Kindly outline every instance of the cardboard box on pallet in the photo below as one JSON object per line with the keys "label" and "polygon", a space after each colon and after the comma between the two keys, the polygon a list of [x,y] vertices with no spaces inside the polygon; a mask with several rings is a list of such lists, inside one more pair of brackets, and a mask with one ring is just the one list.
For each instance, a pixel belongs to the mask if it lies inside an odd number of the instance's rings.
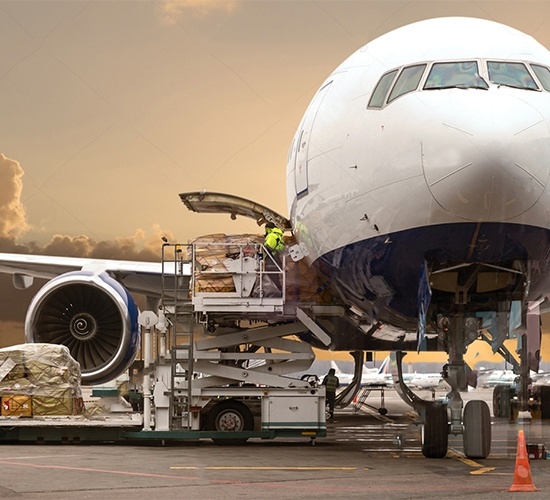
{"label": "cardboard box on pallet", "polygon": [[74,398],[69,395],[63,397],[57,396],[34,395],[33,398],[33,415],[37,416],[58,415],[73,415],[75,410]]}
{"label": "cardboard box on pallet", "polygon": [[[233,277],[228,271],[224,263],[227,259],[242,252],[243,256],[253,256],[261,249],[258,245],[262,243],[262,236],[249,234],[239,235],[228,235],[220,233],[200,237],[189,242],[194,246],[196,262],[202,271],[195,275],[195,292],[215,292],[224,293],[235,292]],[[188,255],[189,260],[192,255]]]}
{"label": "cardboard box on pallet", "polygon": [[43,386],[58,386],[64,384],[69,384],[73,386],[79,386],[80,382],[80,365],[72,358],[68,349],[60,349],[61,346],[53,344],[28,344],[29,347],[25,349],[25,365],[29,381],[38,387]]}
{"label": "cardboard box on pallet", "polygon": [[[220,233],[200,237],[189,242],[194,245],[196,260],[203,272],[197,273],[195,277],[195,292],[236,292],[232,275],[228,273],[224,263],[231,255],[256,256],[261,250],[261,245],[264,239],[263,235],[248,234],[240,235],[228,235]],[[294,262],[288,255],[285,260],[286,288],[287,299],[306,302],[325,303],[331,303],[333,299],[332,295],[327,286],[328,278],[310,267],[305,260]],[[284,237],[286,249],[296,244],[295,238],[291,235]],[[187,259],[191,259],[192,255],[187,255]]]}
{"label": "cardboard box on pallet", "polygon": [[36,389],[35,385],[30,382],[27,378],[21,378],[13,380],[8,379],[0,380],[0,395],[19,395],[23,394],[27,395],[31,395]]}
{"label": "cardboard box on pallet", "polygon": [[7,416],[32,417],[32,407],[31,396],[25,395],[4,395],[1,399],[1,416]]}

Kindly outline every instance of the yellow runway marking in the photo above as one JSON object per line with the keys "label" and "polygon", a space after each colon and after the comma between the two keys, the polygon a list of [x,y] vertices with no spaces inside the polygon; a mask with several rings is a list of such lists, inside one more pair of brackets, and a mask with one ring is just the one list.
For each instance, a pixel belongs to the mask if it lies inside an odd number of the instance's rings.
{"label": "yellow runway marking", "polygon": [[496,469],[495,467],[485,467],[483,468],[477,469],[473,471],[470,472],[471,475],[478,475],[483,474],[487,472],[490,472]]}
{"label": "yellow runway marking", "polygon": [[458,456],[457,459],[467,465],[474,468],[480,468],[483,466],[472,460],[465,457],[462,457]]}
{"label": "yellow runway marking", "polygon": [[450,449],[447,455],[451,458],[456,459],[469,466],[476,469],[470,472],[471,475],[480,475],[497,469],[493,467],[486,467],[462,455],[458,452]]}

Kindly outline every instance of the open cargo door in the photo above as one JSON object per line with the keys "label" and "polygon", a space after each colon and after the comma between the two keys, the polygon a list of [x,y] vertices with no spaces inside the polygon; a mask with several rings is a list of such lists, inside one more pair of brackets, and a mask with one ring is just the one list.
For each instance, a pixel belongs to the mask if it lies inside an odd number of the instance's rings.
{"label": "open cargo door", "polygon": [[259,226],[269,221],[273,222],[278,227],[283,230],[291,230],[292,228],[289,220],[265,206],[243,198],[228,194],[202,191],[196,192],[181,193],[179,196],[186,207],[193,212],[202,213],[228,213],[233,220],[239,215],[254,219]]}

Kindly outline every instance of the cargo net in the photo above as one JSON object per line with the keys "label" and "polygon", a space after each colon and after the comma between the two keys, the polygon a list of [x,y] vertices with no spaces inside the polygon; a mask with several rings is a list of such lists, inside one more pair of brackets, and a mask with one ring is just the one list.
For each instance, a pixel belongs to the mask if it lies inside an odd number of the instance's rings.
{"label": "cargo net", "polygon": [[[240,257],[248,257],[258,259],[258,269],[262,258],[262,246],[264,239],[262,235],[250,234],[229,235],[220,233],[200,237],[188,242],[193,246],[195,253],[195,261],[201,271],[195,273],[195,292],[208,292],[231,293],[236,291],[233,276],[227,269],[226,259],[236,259]],[[328,286],[329,282],[327,276],[309,266],[305,259],[294,261],[286,254],[284,270],[286,278],[286,300],[293,301],[323,303],[331,303],[334,299]],[[294,236],[284,236],[285,252],[296,243]],[[267,282],[264,286],[264,292],[269,291],[270,284],[269,275],[263,277]],[[191,261],[190,248],[189,246],[187,258]],[[253,289],[252,296],[257,292]]]}
{"label": "cargo net", "polygon": [[36,343],[29,343],[0,349],[0,379],[1,415],[25,417],[55,415],[78,415],[83,413],[84,407],[81,390],[81,375],[79,363],[71,357],[69,349],[61,345]]}

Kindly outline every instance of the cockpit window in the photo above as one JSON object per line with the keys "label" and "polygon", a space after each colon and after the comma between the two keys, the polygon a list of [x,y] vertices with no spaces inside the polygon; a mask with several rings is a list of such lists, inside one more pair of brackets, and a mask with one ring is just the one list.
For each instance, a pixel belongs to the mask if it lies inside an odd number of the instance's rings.
{"label": "cockpit window", "polygon": [[434,90],[452,88],[475,88],[488,89],[488,85],[479,75],[477,62],[473,61],[465,61],[463,62],[454,62],[434,63],[424,86],[424,90]]}
{"label": "cockpit window", "polygon": [[421,65],[405,67],[401,72],[388,98],[388,103],[400,96],[406,93],[416,90],[426,67],[426,63]]}
{"label": "cockpit window", "polygon": [[544,66],[536,65],[531,63],[531,67],[545,90],[550,92],[550,69]]}
{"label": "cockpit window", "polygon": [[538,90],[537,85],[524,64],[517,62],[492,62],[490,61],[487,63],[489,78],[491,82],[498,85],[508,86],[513,88],[533,90]]}
{"label": "cockpit window", "polygon": [[368,107],[380,108],[383,106],[385,98],[390,87],[398,71],[397,69],[382,76],[375,88],[370,100],[369,99]]}
{"label": "cockpit window", "polygon": [[[426,62],[394,69],[382,75],[375,87],[368,103],[368,108],[380,109],[407,93],[421,90],[460,89],[476,89],[489,90],[489,84],[499,87],[503,86],[526,90],[539,91],[544,90],[550,93],[550,67],[535,63],[504,61],[475,61],[466,61]],[[426,77],[426,68],[430,69]],[[480,75],[480,64],[482,69]]]}

